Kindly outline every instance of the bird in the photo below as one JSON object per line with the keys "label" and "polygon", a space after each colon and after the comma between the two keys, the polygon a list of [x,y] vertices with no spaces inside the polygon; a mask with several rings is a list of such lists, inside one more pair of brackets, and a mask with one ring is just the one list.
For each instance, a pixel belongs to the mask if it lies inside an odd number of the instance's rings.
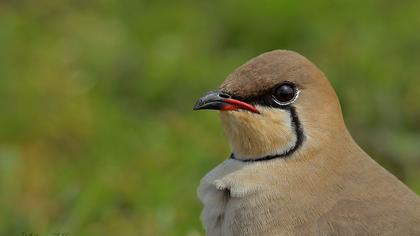
{"label": "bird", "polygon": [[420,198],[397,178],[372,159],[354,140],[346,127],[337,95],[330,82],[319,68],[305,57],[296,52],[287,50],[272,50],[251,59],[236,69],[229,75],[218,89],[206,93],[195,103],[194,110],[219,110],[221,122],[232,152],[230,156],[204,176],[197,191],[203,206],[201,218],[206,234],[211,236],[230,235],[420,235]]}

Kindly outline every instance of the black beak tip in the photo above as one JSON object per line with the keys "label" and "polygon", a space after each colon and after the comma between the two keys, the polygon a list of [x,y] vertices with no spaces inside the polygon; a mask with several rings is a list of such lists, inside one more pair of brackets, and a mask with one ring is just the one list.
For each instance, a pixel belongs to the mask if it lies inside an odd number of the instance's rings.
{"label": "black beak tip", "polygon": [[199,110],[203,109],[204,105],[205,107],[206,101],[205,102],[203,98],[200,98],[196,103],[193,108],[193,110]]}
{"label": "black beak tip", "polygon": [[196,103],[193,108],[193,110],[201,110],[207,108],[209,103],[211,103],[214,99],[215,95],[214,95],[215,93],[211,91],[211,92],[206,93],[205,95],[198,99]]}
{"label": "black beak tip", "polygon": [[193,110],[195,111],[196,110],[200,110],[201,107],[199,103],[198,102],[194,105]]}
{"label": "black beak tip", "polygon": [[221,110],[226,105],[224,101],[225,99],[230,98],[230,96],[219,91],[210,91],[198,100],[193,108],[193,110],[201,110],[205,109],[212,110]]}

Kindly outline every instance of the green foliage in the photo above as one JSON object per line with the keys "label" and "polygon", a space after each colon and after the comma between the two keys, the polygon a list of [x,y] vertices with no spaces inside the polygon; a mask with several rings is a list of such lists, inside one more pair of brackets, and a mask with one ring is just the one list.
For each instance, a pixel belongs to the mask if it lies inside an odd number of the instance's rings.
{"label": "green foliage", "polygon": [[199,219],[201,206],[196,197],[196,189],[202,176],[214,166],[226,158],[229,152],[216,113],[193,113],[191,109],[196,99],[205,91],[217,87],[232,70],[250,58],[269,50],[281,48],[298,51],[316,63],[331,80],[341,100],[347,123],[355,138],[367,152],[420,194],[420,32],[419,1],[298,1],[292,0],[234,1],[133,1],[100,0],[88,1],[24,1],[4,1],[0,3],[0,188],[0,235],[17,235],[24,231],[48,235],[54,232],[68,232],[72,235],[198,235],[203,233]]}

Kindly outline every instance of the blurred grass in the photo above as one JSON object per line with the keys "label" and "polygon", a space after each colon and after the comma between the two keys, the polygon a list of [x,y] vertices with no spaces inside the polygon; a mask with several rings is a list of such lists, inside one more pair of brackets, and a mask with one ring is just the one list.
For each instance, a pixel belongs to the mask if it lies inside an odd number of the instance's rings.
{"label": "blurred grass", "polygon": [[0,235],[17,235],[25,231],[47,235],[53,232],[68,232],[72,235],[199,235],[203,233],[199,219],[201,207],[195,192],[201,177],[229,154],[216,113],[194,113],[190,110],[196,99],[205,91],[217,87],[232,70],[250,58],[266,51],[279,48],[296,50],[315,62],[331,80],[341,100],[347,123],[354,137],[368,153],[420,194],[420,30],[420,1],[268,1],[141,1],[127,0],[61,1],[42,0],[38,1],[0,1],[0,220]]}

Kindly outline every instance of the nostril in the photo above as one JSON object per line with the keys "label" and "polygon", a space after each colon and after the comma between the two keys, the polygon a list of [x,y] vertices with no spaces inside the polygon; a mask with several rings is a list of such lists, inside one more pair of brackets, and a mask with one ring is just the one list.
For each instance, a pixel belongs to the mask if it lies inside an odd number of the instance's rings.
{"label": "nostril", "polygon": [[230,96],[226,94],[221,93],[218,95],[222,98],[226,98],[224,99],[230,98]]}

